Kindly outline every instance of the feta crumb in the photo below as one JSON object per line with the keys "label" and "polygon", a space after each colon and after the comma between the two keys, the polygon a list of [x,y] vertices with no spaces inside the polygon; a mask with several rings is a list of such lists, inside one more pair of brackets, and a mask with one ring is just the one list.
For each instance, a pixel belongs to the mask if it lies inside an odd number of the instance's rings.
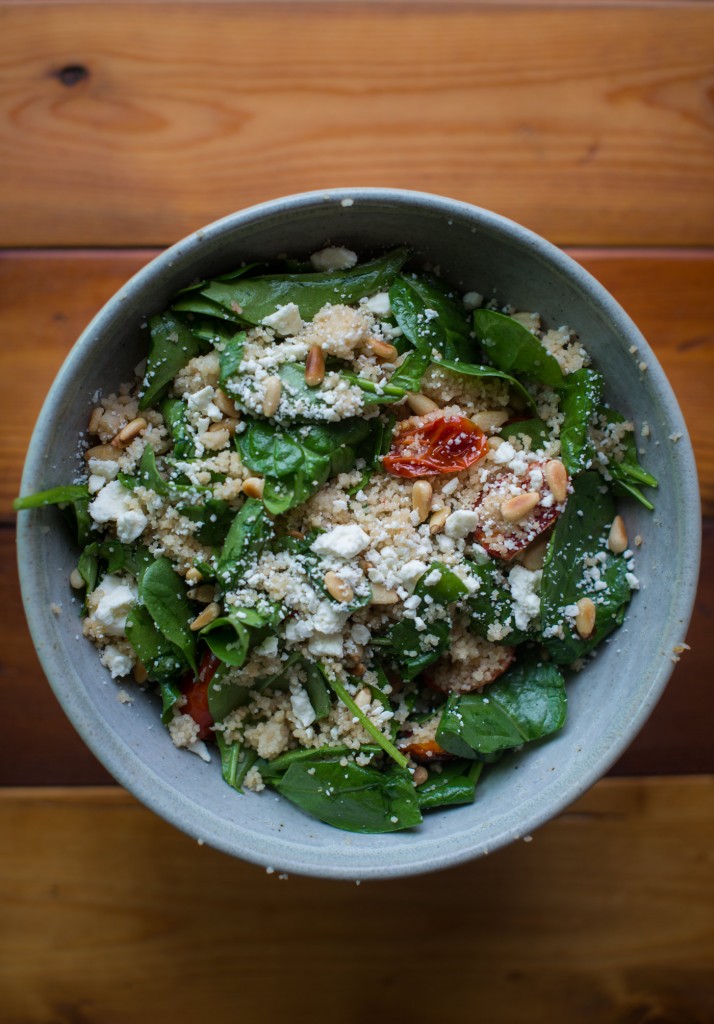
{"label": "feta crumb", "polygon": [[148,520],[141,510],[139,503],[132,493],[122,485],[120,481],[114,480],[104,486],[89,506],[89,514],[96,524],[105,524],[115,522],[118,539],[123,543],[131,543],[139,537],[148,524]]}
{"label": "feta crumb", "polygon": [[483,303],[484,299],[483,295],[475,291],[470,291],[465,294],[462,300],[464,305],[467,310],[474,310],[480,307]]}
{"label": "feta crumb", "polygon": [[316,715],[306,690],[302,685],[295,683],[290,686],[290,700],[293,713],[297,720],[303,728],[308,728],[312,723],[316,721]]}
{"label": "feta crumb", "polygon": [[313,253],[310,257],[310,261],[315,270],[322,271],[342,270],[349,269],[355,266],[357,262],[357,254],[353,251],[343,247],[327,247],[317,252]]}
{"label": "feta crumb", "polygon": [[134,666],[135,662],[133,658],[115,645],[111,644],[103,649],[100,656],[101,663],[110,671],[112,678],[117,678],[125,676],[129,674]]}
{"label": "feta crumb", "polygon": [[353,558],[367,548],[370,543],[370,539],[366,532],[359,526],[350,524],[337,526],[326,533],[319,536],[311,546],[311,550],[317,554],[331,556],[348,560]]}
{"label": "feta crumb", "polygon": [[388,292],[379,292],[365,300],[362,304],[364,308],[378,316],[383,317],[387,317],[391,315],[392,311]]}
{"label": "feta crumb", "polygon": [[296,304],[292,302],[284,305],[279,306],[275,312],[263,318],[262,323],[265,326],[273,329],[278,335],[286,337],[295,335],[304,327],[299,308]]}
{"label": "feta crumb", "polygon": [[474,510],[459,509],[453,512],[446,520],[444,527],[444,531],[447,536],[453,539],[463,539],[475,530],[479,520],[478,513]]}

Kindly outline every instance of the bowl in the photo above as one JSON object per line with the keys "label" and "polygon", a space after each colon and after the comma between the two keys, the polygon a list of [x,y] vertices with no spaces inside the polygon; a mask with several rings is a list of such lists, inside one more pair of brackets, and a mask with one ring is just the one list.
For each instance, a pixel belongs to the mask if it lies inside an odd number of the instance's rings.
{"label": "bowl", "polygon": [[[160,725],[156,699],[139,691],[130,706],[117,701],[117,686],[80,630],[68,600],[68,577],[76,562],[76,550],[64,530],[40,528],[56,522],[54,510],[27,511],[18,517],[18,551],[22,592],[32,636],[48,680],[76,730],[114,777],[146,806],[188,834],[231,855],[278,870],[332,878],[361,879],[394,877],[439,869],[489,853],[529,833],[568,806],[606,772],[635,737],[655,705],[673,669],[673,649],[684,639],[693,603],[698,570],[700,537],[698,490],[694,458],[682,415],[661,367],[637,328],[606,290],[578,264],[542,238],[497,214],[443,197],[408,191],[354,188],[289,196],[236,212],[192,234],[154,259],[113,296],[76,342],[52,386],[33,433],[22,482],[23,495],[73,479],[77,469],[77,436],[85,429],[92,395],[98,387],[110,390],[128,378],[146,350],[146,318],[164,309],[176,292],[194,279],[226,271],[244,260],[260,260],[284,253],[303,256],[331,242],[369,253],[403,243],[463,292],[475,290],[527,310],[538,310],[550,327],[568,323],[580,336],[606,378],[606,399],[629,417],[650,425],[646,464],[660,480],[655,513],[624,502],[629,531],[647,538],[636,567],[641,583],[622,626],[569,685],[569,719],[561,733],[521,753],[513,753],[485,773],[474,804],[431,813],[417,830],[381,835],[349,835],[322,824],[271,793],[238,795],[222,782],[217,756],[209,765],[174,747]],[[53,602],[66,606],[62,617],[51,614]]]}

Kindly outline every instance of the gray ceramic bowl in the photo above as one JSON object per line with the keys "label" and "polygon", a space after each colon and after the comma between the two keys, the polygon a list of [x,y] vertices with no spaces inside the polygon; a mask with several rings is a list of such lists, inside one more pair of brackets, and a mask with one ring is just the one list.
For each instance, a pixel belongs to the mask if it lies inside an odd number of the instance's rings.
{"label": "gray ceramic bowl", "polygon": [[[368,252],[404,243],[464,292],[472,289],[541,313],[549,325],[568,324],[576,330],[606,376],[608,400],[628,415],[651,426],[646,464],[661,480],[654,515],[637,506],[624,506],[630,532],[647,538],[636,565],[642,585],[622,627],[569,686],[569,718],[563,731],[550,741],[507,758],[485,773],[475,804],[428,815],[417,831],[376,836],[351,835],[326,827],[270,793],[238,795],[222,782],[217,757],[209,766],[173,747],[160,724],[154,699],[141,693],[131,706],[117,701],[117,685],[100,665],[94,647],[82,637],[66,581],[77,557],[53,510],[20,514],[18,541],[22,590],[32,635],[47,676],[67,715],[90,748],[118,781],[155,812],[193,836],[231,854],[279,870],[329,877],[362,879],[399,876],[441,868],[483,855],[527,834],[559,812],[601,777],[638,733],[672,673],[672,648],[684,639],[695,592],[700,548],[699,505],[694,459],[683,418],[664,375],[647,343],[618,304],[587,272],[551,244],[514,223],[482,209],[432,195],[382,189],[350,189],[291,196],[235,213],[201,230],[164,252],[126,284],[107,304],[77,341],[56,379],[39,418],[27,458],[22,491],[28,493],[68,481],[76,474],[76,439],[85,426],[92,395],[98,387],[112,389],[128,378],[144,352],[146,332],[139,329],[148,316],[165,308],[174,293],[195,278],[227,270],[243,260],[263,259],[282,253],[305,255],[331,242]],[[49,611],[53,601],[65,606],[60,618]]]}

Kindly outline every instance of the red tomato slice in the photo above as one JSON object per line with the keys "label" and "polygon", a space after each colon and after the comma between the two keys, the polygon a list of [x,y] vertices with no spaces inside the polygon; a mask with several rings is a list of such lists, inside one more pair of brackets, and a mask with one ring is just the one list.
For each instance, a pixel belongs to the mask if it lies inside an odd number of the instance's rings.
{"label": "red tomato slice", "polygon": [[182,693],[187,699],[187,703],[181,708],[181,712],[190,715],[199,726],[198,739],[206,739],[214,722],[208,704],[208,686],[221,662],[212,652],[207,650],[200,661],[198,679],[191,673],[183,677],[180,687]]}
{"label": "red tomato slice", "polygon": [[461,472],[477,462],[485,455],[487,447],[487,436],[466,417],[448,416],[433,419],[419,426],[408,426],[395,432],[390,451],[382,460],[386,471],[395,476],[410,478],[431,476]]}

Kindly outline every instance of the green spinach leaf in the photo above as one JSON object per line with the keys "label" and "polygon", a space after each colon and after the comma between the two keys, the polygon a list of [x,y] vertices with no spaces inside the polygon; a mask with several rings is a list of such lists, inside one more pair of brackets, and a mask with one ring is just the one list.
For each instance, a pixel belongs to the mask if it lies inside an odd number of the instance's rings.
{"label": "green spinach leaf", "polygon": [[225,540],[218,562],[216,574],[225,590],[229,590],[243,579],[250,567],[254,566],[273,535],[273,528],[262,501],[249,497],[234,518]]}
{"label": "green spinach leaf", "polygon": [[427,781],[416,789],[419,806],[422,812],[433,808],[474,803],[476,785],[483,768],[483,761],[463,759],[444,764],[440,773],[432,772]]}
{"label": "green spinach leaf", "polygon": [[57,504],[76,535],[78,543],[83,546],[89,543],[93,524],[88,510],[90,499],[87,484],[80,485],[67,485],[53,488],[30,495],[16,498],[13,503],[13,508],[18,511],[43,507]]}
{"label": "green spinach leaf", "polygon": [[190,630],[189,625],[193,617],[183,581],[173,569],[169,560],[163,557],[153,562],[144,572],[139,585],[139,599],[154,621],[160,633],[172,644],[179,649],[192,669],[197,673],[195,634]]}
{"label": "green spinach leaf", "polygon": [[178,372],[193,358],[203,350],[203,344],[179,316],[170,312],[166,312],[149,319],[149,326],[151,338],[143,387],[139,403],[139,409],[146,409],[157,403],[162,397]]}
{"label": "green spinach leaf", "polygon": [[161,406],[161,413],[172,437],[173,445],[172,457],[178,461],[196,458],[195,440],[188,423],[186,404],[179,399],[165,399]]}
{"label": "green spinach leaf", "polygon": [[[171,680],[188,669],[188,662],[181,649],[171,642],[159,629],[147,608],[137,605],[130,612],[127,618],[125,632],[138,658],[144,666],[150,681],[167,684],[168,689],[162,691],[165,715],[180,696],[180,692]],[[171,705],[167,704],[172,693],[173,699]]]}
{"label": "green spinach leaf", "polygon": [[562,400],[562,411],[565,417],[560,431],[561,449],[561,458],[569,473],[573,476],[591,467],[594,453],[589,431],[597,407],[602,400],[603,382],[602,375],[596,371],[584,368],[577,371],[567,377]]}
{"label": "green spinach leaf", "polygon": [[[615,488],[618,492],[632,497],[650,511],[654,511],[654,505],[644,494],[638,484],[653,488],[658,487],[658,480],[644,469],[639,463],[636,440],[633,432],[628,432],[622,440],[623,455],[620,461],[614,458],[610,459],[607,469],[613,480]],[[622,423],[626,419],[619,412],[602,406],[598,411],[601,422],[607,425]]]}
{"label": "green spinach leaf", "polygon": [[438,366],[443,367],[455,373],[473,377],[499,379],[506,381],[511,389],[520,396],[529,408],[535,409],[534,401],[525,387],[516,378],[501,370],[488,366],[453,361],[442,359],[437,362]]}
{"label": "green spinach leaf", "polygon": [[468,315],[461,302],[452,295],[443,283],[434,278],[413,274],[407,274],[396,278],[389,291],[390,302],[394,316],[403,333],[418,350],[430,359],[434,350],[445,358],[470,361],[473,357],[474,347]]}
{"label": "green spinach leaf", "polygon": [[242,747],[240,743],[228,744],[222,732],[216,731],[215,736],[221,758],[222,779],[232,788],[242,793],[242,786],[248,772],[258,759],[258,755],[255,751]]}
{"label": "green spinach leaf", "polygon": [[224,342],[219,355],[219,382],[222,388],[226,389],[230,381],[240,373],[240,367],[242,360],[246,336],[246,332],[239,332]]}
{"label": "green spinach leaf", "polygon": [[504,371],[517,373],[555,388],[561,388],[565,382],[560,366],[555,359],[526,327],[510,317],[489,309],[477,309],[474,313],[474,325],[477,338],[483,350],[496,367]]}
{"label": "green spinach leaf", "polygon": [[544,447],[550,437],[550,431],[546,423],[538,417],[529,419],[513,421],[504,425],[500,430],[499,435],[502,439],[507,440],[516,437],[525,436],[531,438],[531,450],[535,451]]}
{"label": "green spinach leaf", "polygon": [[492,560],[482,565],[471,564],[470,568],[473,575],[479,579],[480,585],[479,589],[468,597],[466,603],[471,615],[470,628],[480,636],[487,638],[489,627],[497,625],[506,630],[501,642],[510,646],[515,646],[530,638],[530,632],[518,629],[515,624],[512,598],[504,572]]}

